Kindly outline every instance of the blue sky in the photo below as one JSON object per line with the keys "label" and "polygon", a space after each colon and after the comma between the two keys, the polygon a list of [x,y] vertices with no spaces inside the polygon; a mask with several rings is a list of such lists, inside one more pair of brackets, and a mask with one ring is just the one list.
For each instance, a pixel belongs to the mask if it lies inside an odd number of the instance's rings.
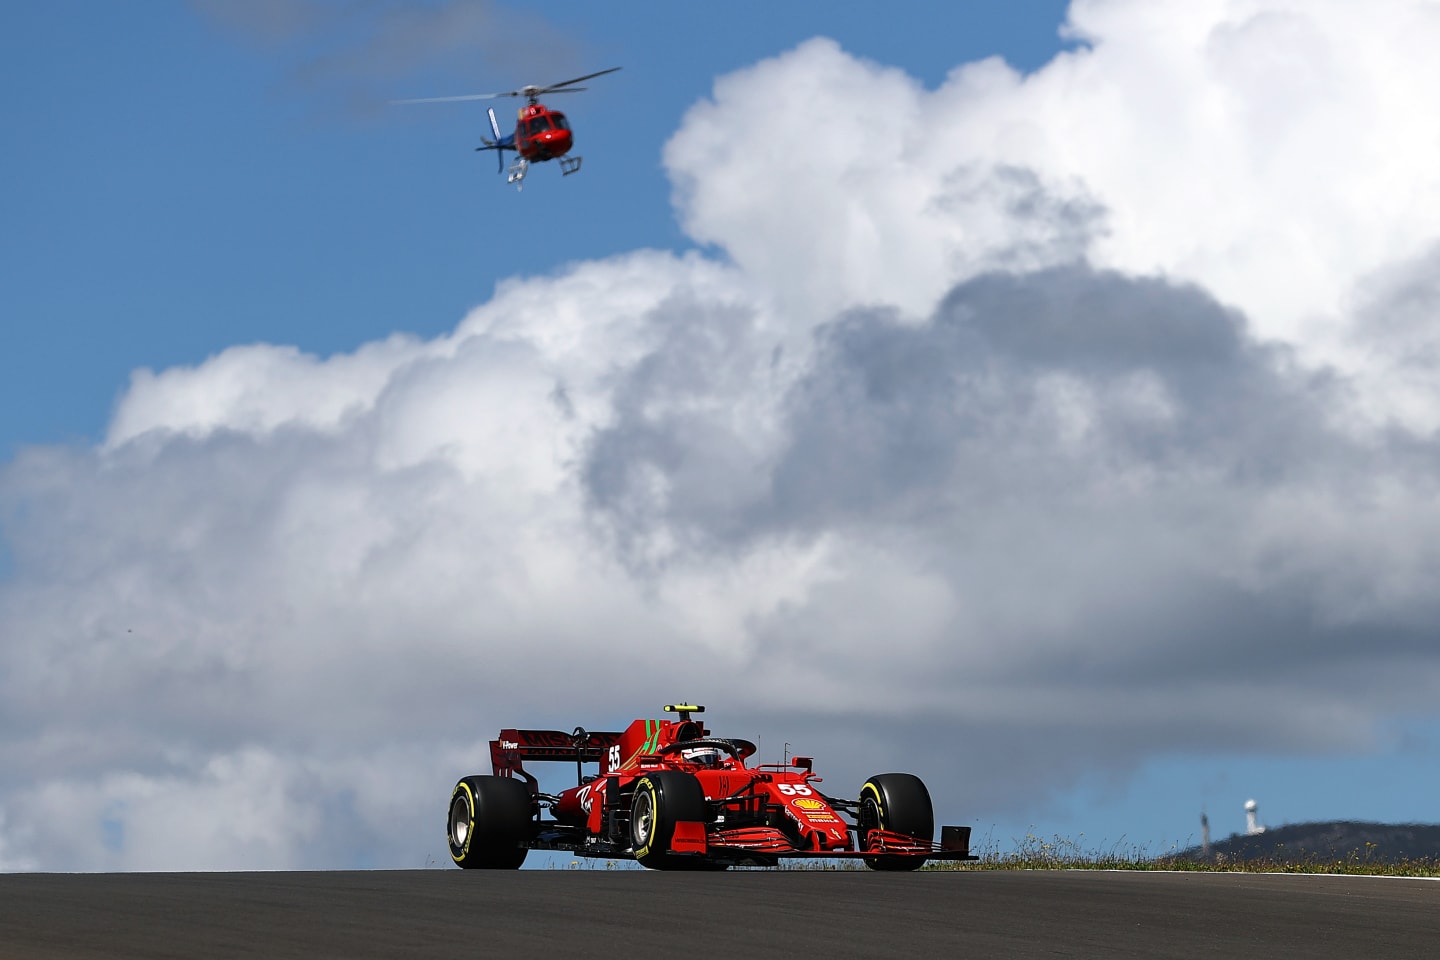
{"label": "blue sky", "polygon": [[[341,30],[270,40],[229,28],[182,3],[127,5],[61,1],[11,5],[3,12],[3,76],[11,88],[6,121],[7,182],[3,186],[6,330],[0,444],[11,453],[21,444],[96,440],[132,369],[195,363],[233,344],[267,340],[328,354],[401,330],[427,336],[449,328],[506,276],[545,273],[571,261],[645,247],[682,249],[690,245],[675,223],[658,154],[687,108],[708,93],[715,76],[785,50],[814,35],[831,35],[857,55],[900,66],[930,85],[957,64],[998,53],[1022,69],[1037,67],[1060,48],[1064,2],[976,3],[957,21],[936,23],[929,4],[890,5],[882,24],[864,4],[806,2],[723,6],[543,3],[522,8],[551,26],[496,38],[520,51],[498,63],[476,50],[405,69],[341,70],[306,80],[306,64],[355,40]],[[576,97],[554,99],[578,127],[577,149],[595,175],[558,182],[558,171],[540,170],[523,198],[497,186],[490,157],[471,152],[485,126],[484,103],[392,108],[390,98],[495,91],[565,79],[615,65],[624,68]],[[782,161],[775,176],[804,177],[804,155]],[[774,108],[805,113],[776,89]]]}
{"label": "blue sky", "polygon": [[[0,319],[0,728],[0,869],[415,866],[453,778],[484,766],[484,742],[502,725],[611,727],[694,693],[720,728],[767,743],[799,742],[838,783],[892,764],[925,774],[945,822],[969,823],[1003,848],[1028,832],[1159,852],[1197,839],[1202,808],[1218,837],[1241,829],[1248,797],[1270,824],[1339,818],[1434,822],[1437,791],[1436,498],[1440,155],[1425,137],[1434,18],[1408,0],[1388,0],[1363,18],[1337,0],[1301,12],[1264,0],[1245,10],[1187,0],[920,4],[528,4],[327,0],[114,4],[60,0],[0,9],[0,70],[7,85]],[[624,68],[563,99],[586,165],[576,177],[539,165],[520,194],[477,152],[485,103],[391,105],[389,101],[555,82],[616,65]],[[43,818],[94,779],[105,802],[90,849]],[[186,812],[209,804],[235,813],[224,831]],[[359,770],[387,781],[371,794],[342,786]]]}

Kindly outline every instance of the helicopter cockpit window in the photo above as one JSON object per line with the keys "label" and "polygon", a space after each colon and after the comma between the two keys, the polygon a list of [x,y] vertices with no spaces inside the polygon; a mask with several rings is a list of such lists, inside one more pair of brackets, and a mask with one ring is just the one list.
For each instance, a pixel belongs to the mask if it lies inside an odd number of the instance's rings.
{"label": "helicopter cockpit window", "polygon": [[554,124],[555,129],[560,130],[569,130],[570,128],[567,120],[563,115],[553,114],[552,113],[551,118]]}
{"label": "helicopter cockpit window", "polygon": [[527,124],[526,133],[531,136],[547,132],[551,129],[547,117],[543,116],[532,117]]}

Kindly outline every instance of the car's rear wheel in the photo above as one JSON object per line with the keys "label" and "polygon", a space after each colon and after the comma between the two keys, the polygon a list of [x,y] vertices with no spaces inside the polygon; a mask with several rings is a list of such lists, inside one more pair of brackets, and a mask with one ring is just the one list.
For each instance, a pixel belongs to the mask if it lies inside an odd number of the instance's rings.
{"label": "car's rear wheel", "polygon": [[703,788],[694,776],[680,771],[658,771],[641,776],[636,784],[632,802],[630,825],[631,843],[636,859],[645,867],[655,869],[682,869],[709,866],[702,858],[692,855],[676,855],[668,852],[678,821],[705,821],[707,812]]}
{"label": "car's rear wheel", "polygon": [[473,776],[461,779],[452,792],[447,821],[447,838],[452,860],[462,868],[499,869],[519,869],[529,852],[522,844],[530,835],[533,816],[533,801],[526,783],[512,778],[495,776]]}
{"label": "car's rear wheel", "polygon": [[[870,847],[870,831],[877,830],[898,833],[927,842],[933,841],[934,823],[932,802],[927,789],[919,778],[910,774],[890,773],[871,777],[862,788],[860,796],[857,829],[862,852]],[[918,869],[925,861],[925,857],[913,856],[877,856],[864,858],[864,862],[872,869],[890,871],[908,871]]]}

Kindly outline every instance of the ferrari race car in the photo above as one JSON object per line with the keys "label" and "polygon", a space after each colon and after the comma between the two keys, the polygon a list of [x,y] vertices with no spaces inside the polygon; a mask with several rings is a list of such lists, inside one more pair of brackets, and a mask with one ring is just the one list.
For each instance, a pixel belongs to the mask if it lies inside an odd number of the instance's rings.
{"label": "ferrari race car", "polygon": [[[659,869],[722,869],[734,865],[775,866],[781,858],[859,858],[875,870],[913,871],[930,859],[969,860],[970,827],[944,826],[936,844],[931,799],[922,781],[911,774],[884,773],[866,780],[857,800],[842,800],[822,794],[809,757],[794,757],[789,763],[746,765],[758,748],[749,740],[715,737],[694,717],[705,708],[681,703],[663,708],[677,719],[636,720],[623,732],[504,730],[490,743],[493,775],[465,776],[454,787],[448,810],[447,833],[451,857],[461,868],[519,869],[530,850],[559,850],[586,857],[635,859],[645,867]],[[557,794],[543,793],[525,762],[574,762],[578,784]],[[586,774],[586,764],[599,764],[598,774]]]}

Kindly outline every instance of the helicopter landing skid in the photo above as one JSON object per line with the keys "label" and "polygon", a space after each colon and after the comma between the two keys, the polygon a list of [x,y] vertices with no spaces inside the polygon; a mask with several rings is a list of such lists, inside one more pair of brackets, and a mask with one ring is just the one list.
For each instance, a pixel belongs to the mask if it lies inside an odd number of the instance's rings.
{"label": "helicopter landing skid", "polygon": [[579,156],[559,157],[559,163],[562,170],[562,175],[568,176],[580,170],[583,158]]}
{"label": "helicopter landing skid", "polygon": [[528,170],[529,161],[522,157],[519,157],[510,165],[507,171],[507,183],[512,183],[516,185],[518,190],[523,190],[523,182]]}

